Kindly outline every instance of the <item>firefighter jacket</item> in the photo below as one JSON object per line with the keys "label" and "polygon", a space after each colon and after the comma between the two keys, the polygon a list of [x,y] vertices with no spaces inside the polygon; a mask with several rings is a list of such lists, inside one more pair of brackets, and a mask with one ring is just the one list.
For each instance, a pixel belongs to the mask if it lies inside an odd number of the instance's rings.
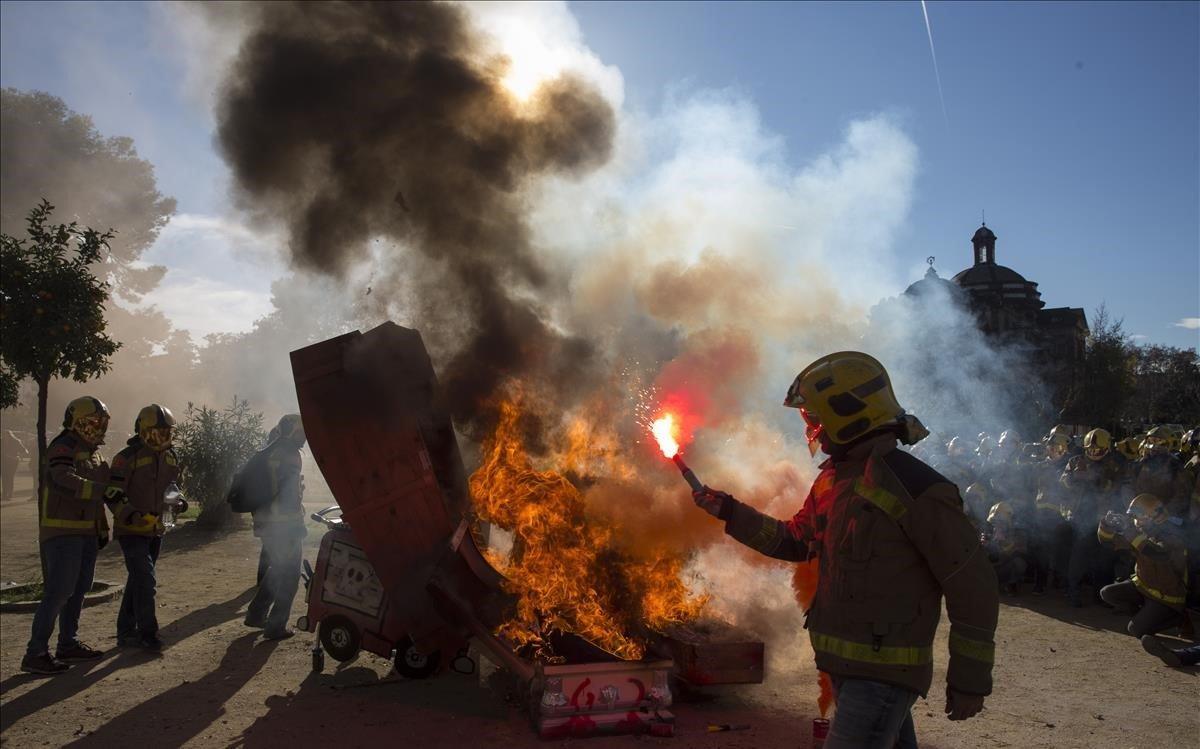
{"label": "firefighter jacket", "polygon": [[1028,550],[1028,543],[1024,531],[1007,522],[1003,523],[988,523],[980,537],[991,562],[996,563],[1015,556],[1024,556]]}
{"label": "firefighter jacket", "polygon": [[1188,509],[1188,500],[1192,489],[1188,480],[1189,475],[1181,461],[1172,455],[1160,453],[1148,456],[1136,462],[1133,468],[1133,477],[1132,496],[1144,493],[1151,494],[1162,500],[1169,514],[1180,517],[1186,516]]}
{"label": "firefighter jacket", "polygon": [[47,449],[46,479],[40,496],[39,541],[62,535],[94,535],[108,541],[109,527],[103,504],[104,494],[107,488],[109,469],[95,448],[72,432],[64,431],[51,441]]}
{"label": "firefighter jacket", "polygon": [[866,679],[896,685],[927,695],[932,679],[933,641],[945,595],[950,622],[948,685],[957,691],[977,695],[991,694],[999,584],[991,565],[981,549],[979,535],[965,515],[957,488],[936,471],[896,446],[896,437],[886,433],[854,446],[845,456],[825,461],[802,509],[785,524],[729,497],[721,511],[729,536],[771,557],[795,561],[817,556],[820,568],[816,593],[806,621],[818,669],[838,677]]}
{"label": "firefighter jacket", "polygon": [[1007,460],[994,466],[990,477],[993,497],[993,501],[1005,501],[1010,504],[1018,516],[1032,515],[1032,500],[1037,491],[1032,485],[1031,467],[1016,455]]}
{"label": "firefighter jacket", "polygon": [[[1174,609],[1184,610],[1188,584],[1188,567],[1186,546],[1179,532],[1169,525],[1158,526],[1151,535],[1132,527],[1122,532],[1111,529],[1102,524],[1097,529],[1097,539],[1118,549],[1131,549],[1135,557],[1135,572],[1131,580],[1142,594]],[[1132,534],[1132,539],[1126,538],[1126,534]]]}
{"label": "firefighter jacket", "polygon": [[116,536],[138,535],[145,536],[162,536],[165,531],[161,518],[164,507],[164,496],[168,486],[177,480],[180,472],[176,453],[170,448],[156,451],[147,446],[140,438],[135,436],[129,440],[126,446],[112,459],[111,482],[126,493],[126,499],[112,508]]}
{"label": "firefighter jacket", "polygon": [[1060,482],[1061,474],[1070,460],[1066,455],[1056,460],[1046,460],[1033,467],[1036,477],[1037,486],[1035,498],[1035,510],[1041,523],[1051,522],[1051,516],[1059,516],[1054,520],[1069,518],[1072,510],[1070,497]]}
{"label": "firefighter jacket", "polygon": [[289,536],[304,537],[307,533],[304,524],[304,512],[302,504],[303,484],[301,473],[302,463],[300,451],[282,441],[278,441],[266,449],[270,451],[267,461],[271,496],[271,500],[252,513],[254,535],[258,537],[271,536]]}
{"label": "firefighter jacket", "polygon": [[1098,522],[1108,511],[1124,512],[1124,498],[1120,491],[1127,472],[1127,461],[1113,450],[1096,462],[1083,455],[1070,457],[1060,477],[1060,482],[1069,495],[1074,519],[1090,529],[1091,525]]}

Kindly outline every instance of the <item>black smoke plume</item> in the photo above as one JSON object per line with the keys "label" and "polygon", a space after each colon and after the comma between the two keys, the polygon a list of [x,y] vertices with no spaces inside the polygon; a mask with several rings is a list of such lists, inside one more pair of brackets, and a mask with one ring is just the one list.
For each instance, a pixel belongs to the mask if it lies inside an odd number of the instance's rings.
{"label": "black smoke plume", "polygon": [[[476,433],[490,424],[488,405],[507,378],[557,380],[561,389],[586,370],[592,347],[548,326],[541,303],[561,293],[532,246],[521,190],[532,177],[548,174],[580,175],[604,163],[611,154],[616,115],[595,88],[567,74],[544,83],[527,102],[517,101],[501,84],[508,60],[487,53],[487,40],[472,27],[465,9],[446,3],[272,2],[251,6],[246,18],[252,25],[223,88],[218,106],[218,138],[221,151],[234,172],[239,196],[253,211],[286,221],[294,265],[338,277],[369,258],[368,240],[385,236],[418,251],[419,258],[386,261],[398,289],[401,281],[416,289],[417,308],[435,320],[452,320],[457,331],[450,360],[437,362],[458,423]],[[425,329],[423,335],[436,341],[447,333]],[[388,293],[386,280],[376,283],[376,293]]]}

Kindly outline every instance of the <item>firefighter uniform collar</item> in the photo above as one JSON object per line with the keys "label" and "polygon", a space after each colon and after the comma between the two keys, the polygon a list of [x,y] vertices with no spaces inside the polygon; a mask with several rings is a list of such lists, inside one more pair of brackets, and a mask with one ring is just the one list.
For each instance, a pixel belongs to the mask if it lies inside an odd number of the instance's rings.
{"label": "firefighter uniform collar", "polygon": [[842,462],[863,462],[873,455],[889,452],[894,449],[897,442],[897,436],[891,432],[876,433],[851,446],[844,452],[836,456],[832,456],[821,464],[822,469]]}

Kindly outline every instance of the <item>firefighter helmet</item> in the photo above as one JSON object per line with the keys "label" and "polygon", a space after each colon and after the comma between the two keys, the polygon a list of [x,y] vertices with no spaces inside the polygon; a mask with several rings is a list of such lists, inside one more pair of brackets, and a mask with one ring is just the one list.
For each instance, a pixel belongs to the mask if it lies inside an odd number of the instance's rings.
{"label": "firefighter helmet", "polygon": [[985,435],[980,441],[976,451],[977,455],[982,458],[986,458],[990,456],[994,449],[994,442],[991,437],[985,434]]}
{"label": "firefighter helmet", "polygon": [[788,391],[784,401],[784,406],[798,408],[807,425],[806,434],[811,451],[815,452],[820,437],[824,435],[831,443],[845,445],[879,427],[900,421],[906,414],[895,398],[888,374],[880,362],[865,353],[844,351],[821,357],[798,374]]}
{"label": "firefighter helmet", "polygon": [[1163,454],[1169,452],[1170,446],[1169,431],[1164,427],[1159,426],[1153,428],[1147,432],[1141,443],[1141,452],[1143,456],[1147,456],[1157,454]]}
{"label": "firefighter helmet", "polygon": [[1184,457],[1189,457],[1196,454],[1200,449],[1200,427],[1192,429],[1185,433],[1182,439],[1180,450]]}
{"label": "firefighter helmet", "polygon": [[1122,456],[1129,460],[1136,460],[1139,455],[1138,447],[1136,439],[1132,437],[1128,437],[1115,443],[1115,447]]}
{"label": "firefighter helmet", "polygon": [[1021,443],[1021,437],[1015,430],[1011,429],[1002,432],[997,442],[997,446],[1002,454],[1007,455],[1012,455],[1019,451]]}
{"label": "firefighter helmet", "polygon": [[306,440],[303,424],[300,414],[285,414],[280,420],[276,428],[278,431],[278,439],[285,439],[295,443],[297,447],[302,446]]}
{"label": "firefighter helmet", "polygon": [[966,450],[963,439],[958,436],[950,438],[946,445],[946,451],[949,456],[955,457],[959,457],[965,454]]}
{"label": "firefighter helmet", "polygon": [[63,427],[75,433],[92,446],[98,446],[104,444],[104,439],[110,416],[108,409],[99,399],[89,396],[73,399],[68,405],[64,414]]}
{"label": "firefighter helmet", "polygon": [[1126,513],[1136,520],[1150,521],[1156,524],[1163,522],[1166,518],[1165,506],[1161,499],[1152,494],[1144,493],[1136,496],[1131,502]]}
{"label": "firefighter helmet", "polygon": [[173,431],[176,421],[171,411],[167,408],[158,404],[150,404],[140,410],[135,421],[135,432],[142,442],[155,451],[161,451],[170,446],[172,441]]}
{"label": "firefighter helmet", "polygon": [[986,520],[990,523],[995,523],[998,519],[1007,522],[1011,522],[1013,517],[1013,511],[1009,503],[1005,501],[1000,501],[991,506]]}
{"label": "firefighter helmet", "polygon": [[1110,433],[1106,430],[1102,428],[1097,428],[1088,432],[1085,436],[1083,442],[1084,450],[1087,457],[1094,461],[1101,460],[1110,452],[1112,445],[1112,439]]}
{"label": "firefighter helmet", "polygon": [[1070,439],[1065,433],[1054,434],[1053,431],[1046,441],[1046,451],[1051,460],[1056,460],[1062,457],[1068,452],[1070,445]]}
{"label": "firefighter helmet", "polygon": [[1168,438],[1169,452],[1180,452],[1182,445],[1183,432],[1181,428],[1175,427],[1166,427]]}

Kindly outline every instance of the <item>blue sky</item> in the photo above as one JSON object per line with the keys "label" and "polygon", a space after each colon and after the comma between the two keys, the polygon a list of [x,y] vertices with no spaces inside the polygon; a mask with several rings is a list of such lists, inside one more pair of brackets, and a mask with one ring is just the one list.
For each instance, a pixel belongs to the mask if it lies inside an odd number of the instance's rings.
{"label": "blue sky", "polygon": [[[1196,347],[1200,331],[1177,323],[1200,316],[1200,9],[1197,3],[932,3],[928,6],[948,117],[942,112],[920,3],[684,4],[570,3],[588,48],[623,74],[627,110],[656,112],[671,92],[729,88],[754,102],[766,128],[785,139],[787,159],[800,166],[837,143],[852,120],[882,112],[897,119],[919,149],[919,169],[912,208],[895,241],[902,264],[917,279],[925,256],[934,255],[941,274],[949,276],[970,264],[970,240],[983,208],[998,237],[997,260],[1039,283],[1047,305],[1094,308],[1102,302],[1125,320],[1127,331],[1155,342]],[[211,147],[211,119],[163,25],[162,10],[145,4],[4,3],[0,12],[0,84],[49,91],[92,118],[103,133],[132,136],[141,154],[156,165],[161,190],[177,198],[181,214],[216,216],[228,210],[225,169]],[[155,249],[155,260],[197,272],[205,267],[221,281],[236,278],[261,299],[277,269],[261,257],[202,258],[176,235]],[[251,308],[228,302],[226,307],[248,315]]]}

